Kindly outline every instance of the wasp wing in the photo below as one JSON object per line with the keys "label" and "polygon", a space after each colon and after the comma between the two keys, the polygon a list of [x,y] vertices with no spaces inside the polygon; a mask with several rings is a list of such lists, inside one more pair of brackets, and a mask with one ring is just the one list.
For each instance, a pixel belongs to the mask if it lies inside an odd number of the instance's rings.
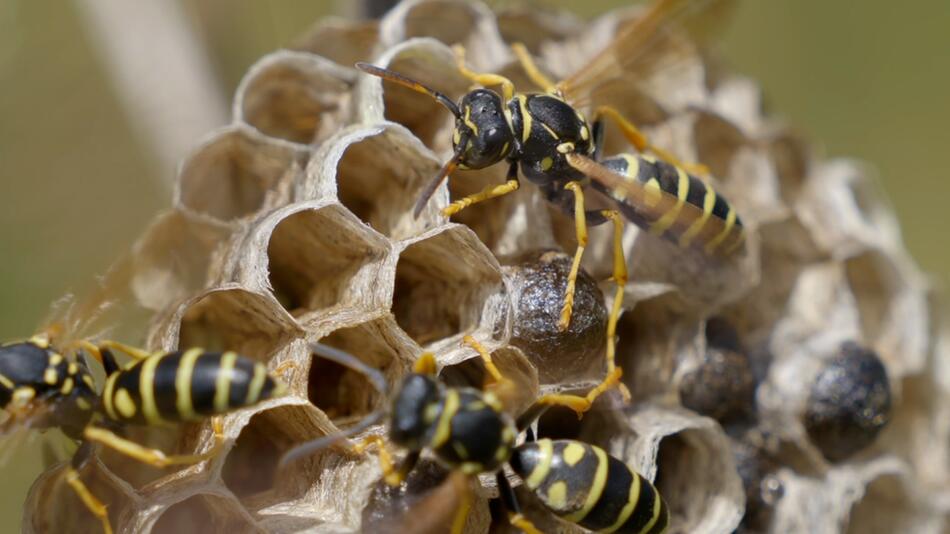
{"label": "wasp wing", "polygon": [[574,105],[581,105],[591,102],[596,92],[618,80],[635,84],[679,63],[696,53],[696,44],[706,42],[729,18],[728,14],[735,6],[737,0],[656,0],[645,13],[621,27],[612,41],[582,68],[558,84],[558,88],[566,99]]}
{"label": "wasp wing", "polygon": [[681,196],[674,195],[657,187],[649,187],[635,178],[619,174],[587,157],[570,153],[567,157],[569,164],[590,178],[596,188],[620,204],[626,217],[653,234],[660,235],[677,243],[681,246],[700,248],[706,253],[713,256],[727,256],[738,250],[744,241],[745,234],[741,222],[731,208],[725,218],[715,215],[710,207],[704,208],[688,202]]}

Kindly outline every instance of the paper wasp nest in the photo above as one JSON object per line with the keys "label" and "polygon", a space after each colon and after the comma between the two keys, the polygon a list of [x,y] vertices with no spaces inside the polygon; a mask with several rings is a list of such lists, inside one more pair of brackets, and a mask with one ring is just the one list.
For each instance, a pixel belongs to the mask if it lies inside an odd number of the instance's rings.
{"label": "paper wasp nest", "polygon": [[[397,383],[423,349],[435,352],[446,376],[479,380],[480,362],[459,340],[469,333],[492,349],[502,369],[525,387],[525,404],[539,391],[582,388],[600,377],[603,348],[602,329],[612,287],[609,225],[593,228],[584,268],[589,274],[569,341],[534,332],[520,300],[545,289],[531,282],[532,273],[557,273],[543,250],[574,252],[573,222],[549,207],[534,187],[476,206],[447,223],[437,211],[449,201],[504,179],[504,166],[456,174],[415,221],[410,212],[419,192],[440,166],[451,146],[451,117],[432,100],[353,70],[354,60],[369,60],[431,84],[456,99],[470,86],[454,65],[450,44],[466,44],[473,68],[510,75],[520,90],[534,90],[509,51],[507,39],[525,40],[543,68],[560,77],[573,71],[609,41],[626,12],[583,23],[568,16],[512,10],[494,14],[479,3],[407,0],[377,23],[338,22],[317,25],[295,48],[273,52],[251,68],[235,94],[232,125],[211,134],[183,163],[171,211],[160,215],[134,247],[135,274],[130,285],[138,305],[152,314],[151,329],[141,342],[153,350],[193,346],[235,349],[280,369],[293,394],[225,417],[228,442],[216,458],[189,468],[160,472],[106,453],[82,477],[107,504],[118,532],[172,532],[206,524],[221,532],[355,532],[379,528],[378,469],[375,458],[331,447],[287,472],[276,472],[278,456],[294,444],[335,431],[385,403],[360,376],[309,355],[305,343],[320,339],[354,353]],[[935,316],[935,297],[903,247],[895,219],[862,166],[848,160],[820,161],[780,123],[761,114],[759,89],[749,79],[708,68],[698,55],[675,70],[615,96],[614,104],[682,158],[706,163],[750,230],[746,255],[728,269],[711,269],[691,255],[628,226],[624,242],[630,273],[619,329],[619,358],[635,400],[626,408],[611,398],[581,422],[554,414],[540,425],[600,444],[656,483],[672,510],[672,532],[731,532],[740,529],[775,532],[941,532],[948,507],[950,340]],[[827,460],[805,427],[813,386],[847,341],[872,350],[884,365],[890,410],[874,421],[887,423],[879,435],[874,427],[853,453]],[[98,532],[99,527],[53,473],[42,476],[31,493],[24,525],[27,531]],[[205,448],[211,439],[210,424],[144,433],[148,443],[185,451]],[[485,484],[469,518],[468,532],[488,531],[490,484]],[[734,394],[747,400],[736,418],[702,408]],[[539,512],[526,502],[545,531],[578,531]],[[731,347],[706,327],[712,317],[734,330]],[[608,129],[608,153],[627,150]],[[743,372],[747,380],[716,380],[717,373]]]}

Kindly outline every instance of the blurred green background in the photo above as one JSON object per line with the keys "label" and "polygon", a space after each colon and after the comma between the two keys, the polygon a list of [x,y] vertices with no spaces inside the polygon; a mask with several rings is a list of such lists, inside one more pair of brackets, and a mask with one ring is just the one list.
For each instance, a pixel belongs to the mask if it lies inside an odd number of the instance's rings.
{"label": "blurred green background", "polygon": [[[133,241],[157,211],[169,205],[171,169],[158,164],[148,145],[128,119],[106,69],[83,6],[100,0],[46,2],[0,0],[0,240],[0,340],[32,334],[54,299],[71,290],[81,290]],[[722,51],[736,69],[761,81],[769,108],[795,125],[829,156],[852,156],[874,164],[901,220],[907,245],[923,267],[942,281],[950,272],[950,251],[941,235],[948,230],[950,211],[943,206],[950,192],[943,159],[950,121],[950,1],[920,0],[911,4],[890,1],[746,0],[721,40]],[[345,2],[292,0],[179,0],[186,25],[206,51],[213,88],[226,102],[249,65],[263,54],[287,43],[320,16],[352,9]],[[41,467],[36,450],[21,451],[3,467],[5,485],[0,491],[0,531],[17,532],[24,494]],[[623,3],[615,0],[583,2],[588,17]],[[575,2],[540,0],[538,5]],[[197,139],[184,139],[184,147]]]}

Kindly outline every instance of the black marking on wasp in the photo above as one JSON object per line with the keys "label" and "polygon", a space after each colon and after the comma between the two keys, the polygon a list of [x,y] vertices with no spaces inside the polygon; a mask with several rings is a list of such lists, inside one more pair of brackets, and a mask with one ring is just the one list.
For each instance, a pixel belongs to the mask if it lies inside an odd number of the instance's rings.
{"label": "black marking on wasp", "polygon": [[[43,429],[58,428],[80,444],[63,477],[90,511],[98,518],[107,534],[113,532],[105,505],[95,497],[80,479],[79,472],[90,459],[94,443],[98,442],[132,458],[157,467],[193,463],[213,457],[221,445],[222,433],[219,420],[214,421],[216,444],[207,452],[196,455],[168,455],[143,446],[118,435],[126,425],[154,425],[196,421],[223,414],[283,394],[285,387],[268,373],[263,364],[232,352],[210,353],[197,348],[181,352],[152,353],[111,341],[99,342],[78,341],[70,345],[75,349],[82,349],[94,356],[104,367],[106,381],[101,395],[96,392],[94,381],[84,361],[76,357],[76,351],[66,351],[66,356],[54,349],[47,336],[37,336],[28,341],[0,347],[0,400],[10,416],[4,430],[26,427]],[[113,350],[121,351],[136,360],[131,365],[121,368],[113,356]]]}
{"label": "black marking on wasp", "polygon": [[[487,390],[464,387],[447,387],[436,378],[435,358],[428,352],[416,361],[414,372],[405,377],[392,399],[387,441],[409,451],[404,459],[395,466],[384,439],[376,434],[368,437],[355,446],[358,453],[374,445],[379,445],[379,459],[385,480],[392,485],[399,485],[416,465],[423,451],[430,450],[437,460],[451,471],[449,482],[462,494],[452,525],[452,533],[461,533],[472,500],[465,479],[481,473],[495,473],[502,503],[506,507],[511,524],[530,534],[540,532],[521,512],[515,494],[501,468],[506,463],[551,512],[568,521],[603,532],[640,533],[665,532],[669,522],[668,508],[653,485],[622,462],[596,446],[575,440],[542,440],[516,444],[516,437],[552,404],[576,409],[604,391],[595,389],[586,398],[569,395],[544,395],[515,420],[505,412],[501,396],[513,384],[498,371],[486,350],[469,336],[465,341],[482,356],[489,377]],[[352,355],[318,344],[311,347],[315,353],[364,372],[385,392],[385,383],[377,370],[369,369]],[[286,454],[280,462],[284,465],[313,453],[355,432],[351,429],[344,434],[320,438],[297,446]],[[364,420],[361,430],[368,426]]]}

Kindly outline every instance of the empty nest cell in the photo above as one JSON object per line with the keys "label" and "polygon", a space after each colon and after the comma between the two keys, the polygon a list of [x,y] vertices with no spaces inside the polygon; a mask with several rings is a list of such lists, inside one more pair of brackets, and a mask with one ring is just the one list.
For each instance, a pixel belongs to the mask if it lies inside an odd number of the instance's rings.
{"label": "empty nest cell", "polygon": [[362,220],[384,235],[398,239],[408,237],[416,231],[416,221],[412,214],[414,205],[424,187],[439,172],[439,163],[430,156],[420,153],[421,146],[404,131],[388,127],[377,133],[357,140],[348,145],[336,168],[337,195],[340,202]]}
{"label": "empty nest cell", "polygon": [[[87,509],[74,491],[64,481],[65,464],[60,464],[57,468],[48,470],[33,483],[26,500],[21,528],[24,534],[42,534],[52,532],[67,532],[81,534],[102,534],[101,524]],[[107,503],[110,520],[114,526],[133,504],[131,496],[125,494],[109,480],[97,464],[80,470],[81,481],[102,501]],[[7,523],[12,530],[16,527],[8,522]]]}
{"label": "empty nest cell", "polygon": [[200,347],[210,351],[221,351],[232,350],[260,361],[267,361],[287,340],[294,333],[295,325],[280,320],[285,316],[275,309],[276,303],[271,299],[237,288],[223,288],[210,291],[190,302],[183,312],[180,320],[179,347]]}
{"label": "empty nest cell", "polygon": [[[425,345],[466,332],[471,332],[481,325],[485,308],[490,296],[503,290],[501,276],[492,256],[465,227],[456,226],[423,238],[408,245],[400,254],[397,265],[392,310],[398,324],[418,344]],[[486,325],[492,330],[495,325]]]}
{"label": "empty nest cell", "polygon": [[[340,425],[357,420],[372,411],[382,407],[387,400],[374,391],[372,384],[364,375],[327,359],[314,355],[310,365],[307,391],[310,401]],[[319,341],[324,344],[349,352],[371,367],[379,370],[393,381],[401,375],[408,362],[416,354],[411,354],[413,348],[405,346],[405,340],[400,340],[398,329],[391,318],[383,318],[346,328],[338,329]]]}
{"label": "empty nest cell", "polygon": [[268,245],[269,282],[281,304],[295,316],[349,306],[370,307],[374,301],[375,277],[388,248],[382,238],[373,234],[338,205],[330,205],[316,209],[307,209],[291,214],[278,223],[272,232]]}
{"label": "empty nest cell", "polygon": [[235,113],[239,118],[265,135],[301,144],[311,144],[326,137],[341,125],[349,97],[350,80],[354,79],[355,74],[323,59],[309,54],[281,51],[264,58],[254,66],[239,87],[235,102]]}
{"label": "empty nest cell", "polygon": [[277,203],[286,196],[277,186],[282,182],[289,182],[294,172],[299,172],[306,155],[289,147],[272,142],[244,128],[233,127],[218,133],[185,161],[179,176],[176,193],[176,204],[185,210],[221,221],[228,222],[252,215],[267,205]]}
{"label": "empty nest cell", "polygon": [[330,19],[319,21],[292,44],[291,49],[312,53],[324,57],[344,66],[351,66],[358,61],[369,61],[372,57],[373,51],[378,41],[378,22],[374,20],[357,22],[340,19]]}
{"label": "empty nest cell", "polygon": [[169,507],[158,517],[151,529],[152,534],[175,534],[183,532],[261,532],[240,509],[239,505],[235,501],[214,495],[207,494],[192,496]]}
{"label": "empty nest cell", "polygon": [[[438,153],[448,151],[451,147],[453,116],[445,107],[427,95],[416,92],[411,89],[383,80],[384,118],[405,126],[427,146]],[[466,90],[469,83],[458,71],[453,63],[451,51],[443,46],[431,41],[409,43],[394,55],[386,67],[442,92],[455,102]]]}

